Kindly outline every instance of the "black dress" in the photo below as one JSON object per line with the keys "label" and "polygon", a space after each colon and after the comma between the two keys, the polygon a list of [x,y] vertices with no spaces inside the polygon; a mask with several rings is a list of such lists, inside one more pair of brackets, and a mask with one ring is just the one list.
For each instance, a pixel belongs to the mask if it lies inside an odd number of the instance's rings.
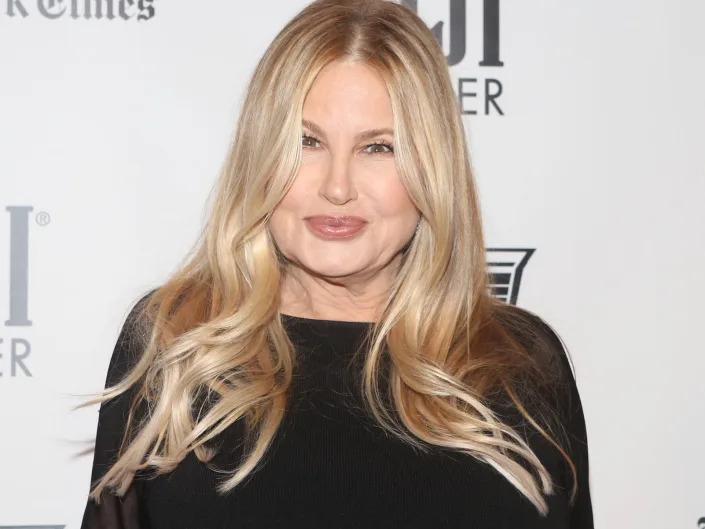
{"label": "black dress", "polygon": [[[118,498],[104,490],[100,506],[88,499],[83,519],[82,529],[250,529],[254,528],[361,529],[393,528],[496,529],[593,529],[593,522],[589,481],[587,436],[580,399],[565,353],[561,357],[566,379],[562,404],[571,446],[570,451],[578,470],[578,499],[572,507],[567,502],[573,478],[558,451],[539,435],[528,436],[530,445],[555,479],[558,491],[547,499],[550,513],[543,518],[529,501],[495,469],[471,456],[440,448],[427,455],[384,433],[366,414],[352,382],[354,372],[344,366],[371,323],[308,319],[282,314],[283,322],[296,348],[299,363],[295,371],[290,407],[261,467],[245,482],[223,497],[216,492],[219,475],[190,453],[173,472],[148,480],[137,477],[124,497]],[[130,396],[129,391],[100,408],[91,481],[105,473],[119,446]],[[113,351],[106,384],[117,381],[137,357],[125,324]],[[213,461],[219,469],[231,470],[239,456],[240,426],[237,422],[221,435],[222,448]]]}

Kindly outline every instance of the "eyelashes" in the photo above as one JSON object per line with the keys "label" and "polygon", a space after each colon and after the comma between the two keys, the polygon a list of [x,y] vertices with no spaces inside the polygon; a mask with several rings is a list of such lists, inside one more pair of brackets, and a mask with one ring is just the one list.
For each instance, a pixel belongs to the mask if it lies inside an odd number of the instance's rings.
{"label": "eyelashes", "polygon": [[[385,151],[377,152],[373,151],[367,153],[373,155],[379,155],[394,154],[394,149],[391,143],[384,140],[377,140],[372,143],[367,145],[365,148],[366,149],[377,146],[385,147],[389,150]],[[308,139],[317,142],[321,143],[321,140],[315,136],[310,134],[302,134],[302,142]],[[307,145],[303,145],[304,148],[316,148],[311,146]]]}

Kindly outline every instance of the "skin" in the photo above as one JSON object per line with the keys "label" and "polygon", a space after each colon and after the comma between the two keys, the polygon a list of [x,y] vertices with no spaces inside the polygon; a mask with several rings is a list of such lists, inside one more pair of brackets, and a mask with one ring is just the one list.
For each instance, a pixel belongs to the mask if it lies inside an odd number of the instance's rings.
{"label": "skin", "polygon": [[[269,228],[276,244],[289,261],[282,282],[281,313],[307,318],[349,321],[377,321],[387,292],[398,270],[401,258],[400,251],[414,234],[420,214],[410,199],[396,168],[394,152],[385,146],[373,144],[383,140],[393,145],[393,134],[385,133],[364,139],[357,139],[359,133],[370,129],[393,128],[393,115],[389,97],[381,78],[363,63],[335,62],[326,66],[316,78],[303,104],[303,120],[312,122],[323,131],[321,135],[302,123],[302,162],[292,186],[270,217]],[[323,240],[312,234],[303,218],[312,215],[337,215],[358,215],[369,222],[362,233],[350,240]]]}

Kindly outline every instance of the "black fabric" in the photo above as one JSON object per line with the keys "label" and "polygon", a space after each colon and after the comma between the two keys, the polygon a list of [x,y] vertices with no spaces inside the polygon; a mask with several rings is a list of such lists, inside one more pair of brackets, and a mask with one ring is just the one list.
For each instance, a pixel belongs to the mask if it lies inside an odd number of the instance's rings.
{"label": "black fabric", "polygon": [[[174,471],[149,479],[138,477],[122,499],[105,492],[99,505],[88,499],[81,528],[86,529],[153,529],[278,528],[337,529],[415,528],[514,529],[593,529],[593,522],[589,480],[587,439],[580,397],[564,351],[561,360],[565,375],[560,405],[570,439],[570,453],[578,468],[578,500],[572,508],[567,502],[572,482],[561,454],[540,435],[528,435],[529,444],[556,480],[557,492],[547,498],[550,513],[542,518],[533,505],[494,468],[468,455],[437,448],[427,455],[384,433],[366,413],[356,387],[355,368],[346,364],[372,324],[301,318],[284,314],[282,319],[296,348],[297,363],[289,410],[263,462],[249,479],[224,497],[215,488],[222,476],[197,460],[194,454],[188,455]],[[126,394],[100,407],[92,479],[98,479],[109,467],[119,447],[130,396]],[[135,360],[138,350],[130,336],[129,318],[119,337],[110,362],[107,381],[115,381]],[[232,469],[240,456],[241,427],[238,422],[219,436],[220,450],[213,463],[222,470]]]}

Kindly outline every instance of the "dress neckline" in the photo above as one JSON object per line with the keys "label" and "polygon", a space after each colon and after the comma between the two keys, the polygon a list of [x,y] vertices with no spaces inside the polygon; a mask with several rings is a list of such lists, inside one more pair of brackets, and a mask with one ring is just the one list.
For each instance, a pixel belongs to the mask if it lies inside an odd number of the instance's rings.
{"label": "dress neckline", "polygon": [[368,327],[374,324],[374,322],[362,321],[337,320],[309,318],[292,315],[284,313],[280,313],[283,319],[292,322],[296,322],[307,323],[311,325],[330,327],[332,326],[347,327]]}

